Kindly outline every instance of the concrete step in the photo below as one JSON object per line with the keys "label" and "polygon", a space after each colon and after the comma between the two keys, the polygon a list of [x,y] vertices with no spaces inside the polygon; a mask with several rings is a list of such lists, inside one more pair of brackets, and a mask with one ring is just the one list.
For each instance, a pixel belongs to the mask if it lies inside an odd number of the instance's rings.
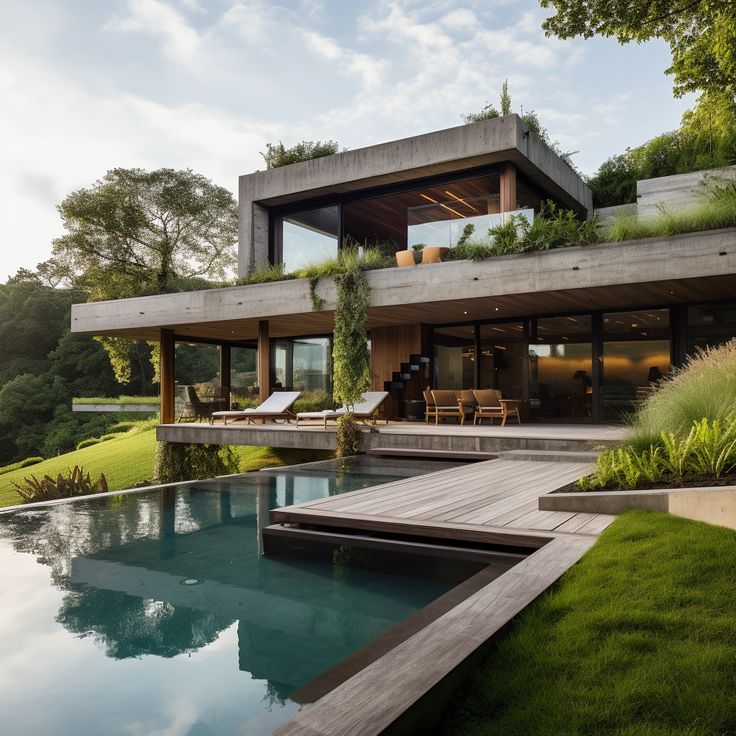
{"label": "concrete step", "polygon": [[498,458],[506,460],[553,462],[589,462],[594,463],[599,453],[591,451],[568,451],[546,450],[532,450],[518,449],[520,450],[499,451]]}
{"label": "concrete step", "polygon": [[367,450],[366,454],[370,455],[391,456],[393,457],[450,459],[474,461],[484,461],[498,458],[498,453],[493,453],[480,451],[460,450],[445,450],[423,449],[376,447]]}

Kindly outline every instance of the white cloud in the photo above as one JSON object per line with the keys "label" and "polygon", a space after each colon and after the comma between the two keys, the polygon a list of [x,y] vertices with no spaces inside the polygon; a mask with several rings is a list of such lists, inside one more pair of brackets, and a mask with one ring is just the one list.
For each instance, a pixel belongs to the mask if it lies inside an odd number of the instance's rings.
{"label": "white cloud", "polygon": [[138,32],[162,38],[164,53],[173,61],[187,66],[192,63],[192,56],[201,48],[201,37],[187,22],[183,15],[169,5],[158,0],[128,0],[129,15],[121,19],[114,19],[107,24],[106,29],[124,32]]}

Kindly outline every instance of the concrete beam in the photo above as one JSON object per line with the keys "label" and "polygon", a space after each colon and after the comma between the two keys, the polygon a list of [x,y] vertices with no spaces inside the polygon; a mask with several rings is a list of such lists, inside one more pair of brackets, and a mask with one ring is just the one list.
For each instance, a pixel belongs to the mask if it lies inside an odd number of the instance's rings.
{"label": "concrete beam", "polygon": [[[404,268],[389,268],[367,273],[371,291],[370,310],[411,305],[429,305],[460,297],[464,300],[504,297],[511,303],[516,296],[617,286],[736,275],[736,228],[595,246],[564,248],[543,252],[492,258],[481,262],[457,261]],[[315,319],[307,279],[72,305],[72,332],[93,335],[138,334],[144,336],[161,327],[191,326],[241,320],[261,320],[292,316],[295,328]],[[326,301],[321,314],[328,316],[336,309],[336,288],[331,278],[319,282],[318,293]]]}

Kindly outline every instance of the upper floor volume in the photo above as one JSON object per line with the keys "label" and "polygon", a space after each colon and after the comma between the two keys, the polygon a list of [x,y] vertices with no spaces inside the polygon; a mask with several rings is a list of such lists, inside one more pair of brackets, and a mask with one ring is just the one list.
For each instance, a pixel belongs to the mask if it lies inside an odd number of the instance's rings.
{"label": "upper floor volume", "polygon": [[511,213],[521,212],[532,218],[544,200],[551,200],[585,218],[592,209],[592,193],[577,173],[514,115],[498,118],[353,150],[274,169],[244,175],[239,178],[239,269],[241,277],[270,263],[283,265],[286,272],[331,258],[345,245],[386,246],[397,251],[421,244],[452,248],[466,232],[484,233]]}

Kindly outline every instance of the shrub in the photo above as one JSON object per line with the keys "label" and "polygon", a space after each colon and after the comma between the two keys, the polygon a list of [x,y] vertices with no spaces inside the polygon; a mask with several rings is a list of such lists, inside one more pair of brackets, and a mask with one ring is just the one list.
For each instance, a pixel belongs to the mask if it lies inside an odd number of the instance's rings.
{"label": "shrub", "polygon": [[99,437],[99,442],[103,442],[118,438],[116,437],[118,436],[114,433],[109,433]]}
{"label": "shrub", "polygon": [[17,465],[18,468],[23,468],[28,467],[41,462],[45,459],[40,456],[32,456],[20,461]]}
{"label": "shrub", "polygon": [[136,427],[136,422],[119,422],[114,425],[108,429],[108,433],[124,433]]}
{"label": "shrub", "polygon": [[102,473],[94,483],[91,480],[89,473],[85,474],[81,466],[76,466],[68,471],[68,475],[59,474],[56,479],[46,474],[40,480],[32,475],[23,479],[22,484],[13,483],[24,503],[38,502],[86,495],[104,492],[108,490],[107,482],[105,477]]}
{"label": "shrub", "polygon": [[276,144],[266,143],[266,152],[261,154],[266,164],[267,169],[271,169],[337,153],[341,150],[337,141],[327,140],[329,141],[302,141],[287,149],[281,141]]}
{"label": "shrub", "polygon": [[76,449],[78,450],[100,443],[100,438],[88,438],[81,441],[76,445]]}
{"label": "shrub", "polygon": [[332,397],[328,392],[321,390],[313,390],[311,391],[305,391],[294,404],[294,412],[308,412],[321,411],[325,409],[332,409],[336,406]]}
{"label": "shrub", "polygon": [[658,384],[658,388],[642,403],[633,422],[635,437],[646,441],[659,443],[662,431],[682,435],[688,433],[694,422],[705,418],[709,420],[724,419],[736,411],[736,338],[723,345],[701,350],[689,358],[684,367],[674,370]]}
{"label": "shrub", "polygon": [[361,434],[358,424],[353,414],[347,413],[337,418],[336,443],[336,457],[341,458],[352,456],[358,454]]}
{"label": "shrub", "polygon": [[231,447],[205,444],[197,444],[158,442],[154,459],[153,477],[154,483],[160,484],[212,478],[217,476],[237,473],[239,469],[238,460]]}

